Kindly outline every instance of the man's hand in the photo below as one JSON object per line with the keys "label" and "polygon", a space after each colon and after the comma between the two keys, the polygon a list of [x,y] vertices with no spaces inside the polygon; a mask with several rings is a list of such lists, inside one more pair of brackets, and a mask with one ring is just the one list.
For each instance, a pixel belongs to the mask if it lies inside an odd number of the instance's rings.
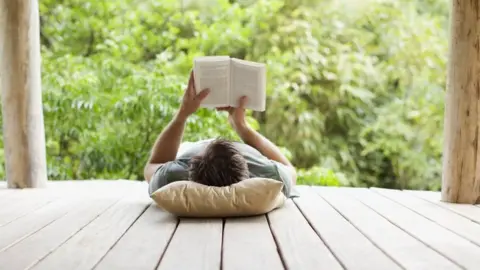
{"label": "man's hand", "polygon": [[195,85],[193,71],[190,74],[190,76],[187,88],[186,88],[178,114],[178,116],[184,119],[188,118],[191,115],[197,111],[200,106],[201,102],[209,95],[210,89],[203,89],[198,95],[195,88]]}
{"label": "man's hand", "polygon": [[247,102],[247,98],[248,97],[244,96],[239,99],[239,103],[238,107],[223,107],[217,108],[217,111],[227,111],[229,114],[229,122],[236,132],[240,134],[244,129],[248,127],[247,124],[245,117],[245,106]]}

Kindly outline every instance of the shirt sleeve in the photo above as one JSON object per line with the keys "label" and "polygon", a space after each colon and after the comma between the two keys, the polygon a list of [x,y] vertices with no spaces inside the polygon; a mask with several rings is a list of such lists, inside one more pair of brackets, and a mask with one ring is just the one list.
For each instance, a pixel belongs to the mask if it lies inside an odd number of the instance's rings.
{"label": "shirt sleeve", "polygon": [[149,184],[149,193],[150,195],[157,190],[162,187],[172,182],[184,180],[188,180],[188,171],[187,169],[188,165],[184,162],[177,160],[174,161],[166,162],[159,167],[154,174]]}
{"label": "shirt sleeve", "polygon": [[293,180],[292,173],[291,173],[289,168],[283,164],[272,160],[271,162],[273,163],[278,175],[278,180],[282,181],[284,183],[284,187],[283,191],[284,193],[287,198],[291,197],[295,197],[296,195],[295,191],[294,191],[292,186]]}

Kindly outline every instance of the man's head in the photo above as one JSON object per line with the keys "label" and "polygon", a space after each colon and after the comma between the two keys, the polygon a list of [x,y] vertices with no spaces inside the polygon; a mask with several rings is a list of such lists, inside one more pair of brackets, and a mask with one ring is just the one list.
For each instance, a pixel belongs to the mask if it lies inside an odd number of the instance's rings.
{"label": "man's head", "polygon": [[201,155],[193,157],[190,161],[189,170],[190,179],[195,182],[211,186],[227,186],[241,181],[249,177],[249,173],[246,161],[242,154],[236,148],[232,142],[222,139],[216,139],[209,144]]}

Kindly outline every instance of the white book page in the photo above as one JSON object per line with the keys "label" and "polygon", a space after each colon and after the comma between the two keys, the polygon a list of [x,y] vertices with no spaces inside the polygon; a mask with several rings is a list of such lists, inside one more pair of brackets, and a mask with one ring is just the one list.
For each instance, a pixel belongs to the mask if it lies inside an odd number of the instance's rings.
{"label": "white book page", "polygon": [[249,97],[245,108],[257,111],[265,111],[266,103],[266,67],[264,64],[237,59],[232,59],[231,64],[231,86],[230,101],[229,99],[230,106],[237,107],[239,99],[243,96]]}
{"label": "white book page", "polygon": [[195,85],[197,93],[206,88],[210,88],[210,93],[202,102],[201,107],[211,108],[228,106],[229,102],[230,71],[230,58],[227,56],[207,56],[205,57],[199,57],[194,60],[194,73]]}

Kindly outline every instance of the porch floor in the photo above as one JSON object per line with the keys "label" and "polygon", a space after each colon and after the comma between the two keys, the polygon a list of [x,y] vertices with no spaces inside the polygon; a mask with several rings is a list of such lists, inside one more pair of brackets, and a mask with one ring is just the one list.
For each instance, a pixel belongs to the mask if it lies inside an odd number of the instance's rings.
{"label": "porch floor", "polygon": [[0,270],[30,269],[132,269],[163,269],[182,270],[243,269],[247,270],[292,269],[307,270],[332,269],[478,269],[480,262],[480,206],[450,204],[439,202],[440,194],[436,192],[402,191],[379,189],[316,187],[299,186],[301,197],[288,201],[285,206],[266,215],[246,218],[210,219],[178,219],[157,208],[147,195],[146,183],[130,181],[72,181],[50,182],[46,189],[8,190],[4,182],[0,182]]}

